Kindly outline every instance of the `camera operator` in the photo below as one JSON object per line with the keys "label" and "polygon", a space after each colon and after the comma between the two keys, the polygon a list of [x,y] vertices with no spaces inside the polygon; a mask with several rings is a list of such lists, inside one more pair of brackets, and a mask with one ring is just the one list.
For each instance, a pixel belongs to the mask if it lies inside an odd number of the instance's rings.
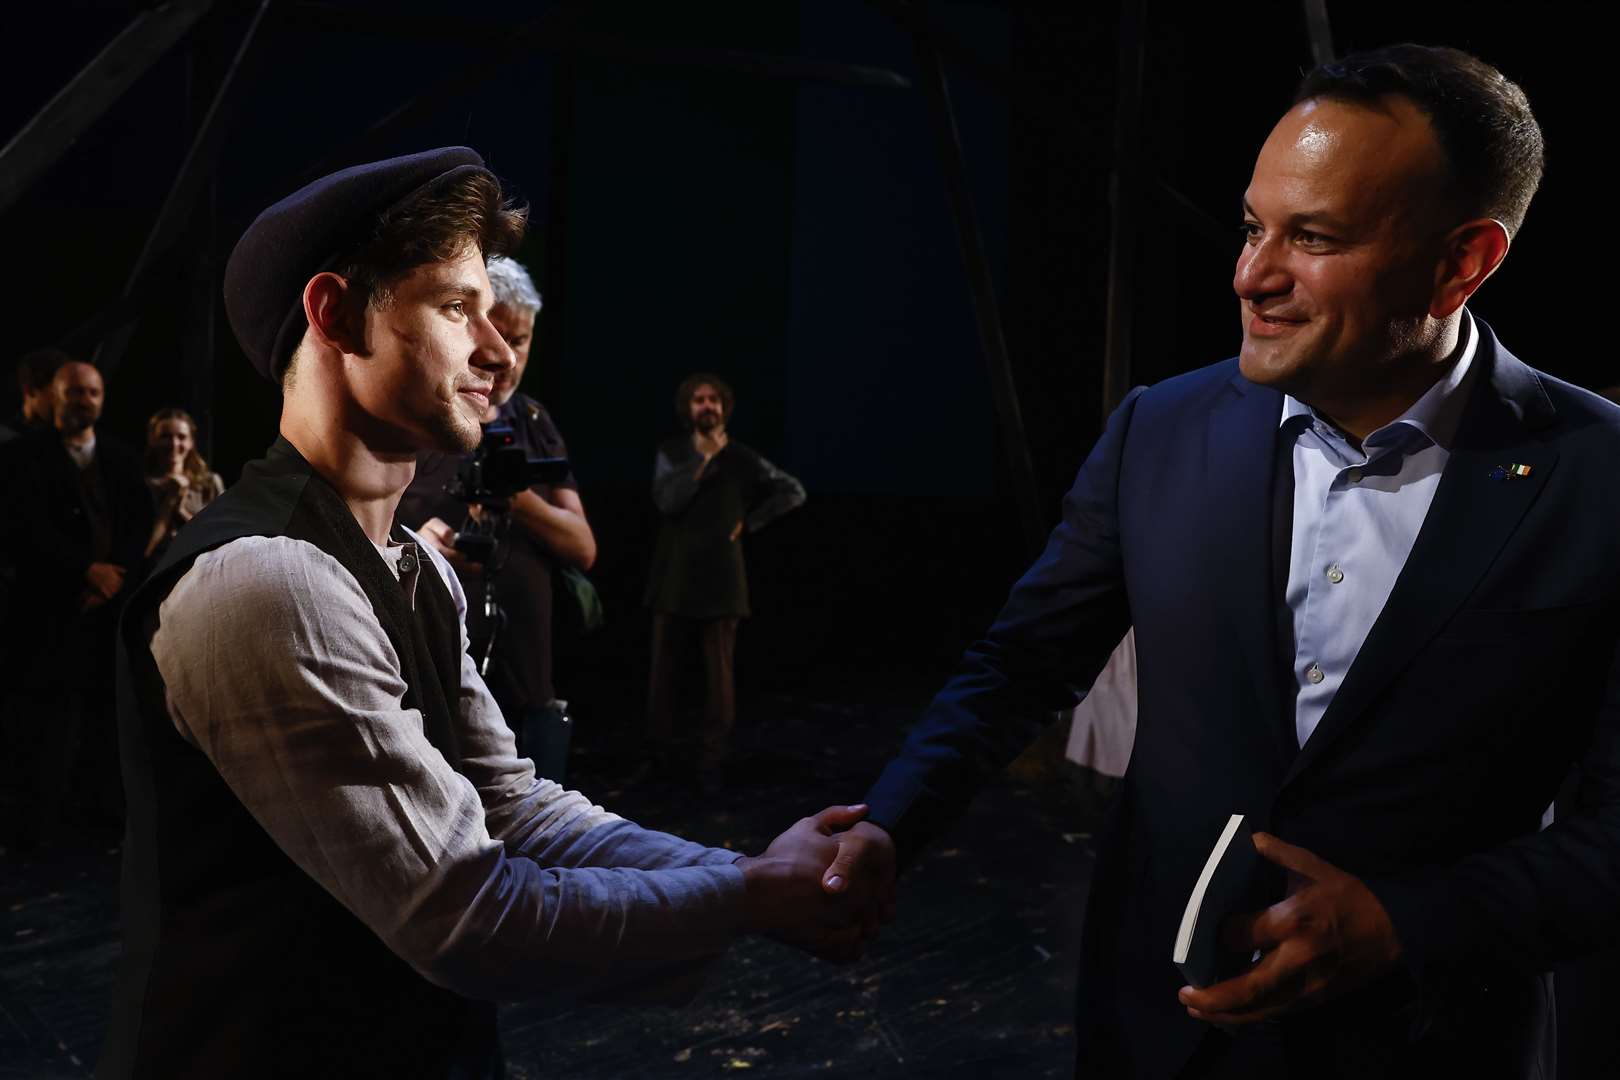
{"label": "camera operator", "polygon": [[[552,570],[555,565],[588,570],[596,557],[596,543],[571,473],[560,480],[518,492],[507,504],[508,523],[492,565],[465,541],[458,551],[458,534],[481,531],[479,522],[490,519],[489,507],[463,501],[453,494],[457,477],[472,455],[429,453],[420,460],[415,478],[400,503],[400,522],[411,525],[456,568],[469,597],[467,620],[475,657],[493,644],[485,679],[517,736],[520,754],[534,758],[541,773],[560,780],[566,743],[555,736],[566,723],[565,703],[557,700],[552,679]],[[493,426],[510,427],[515,445],[531,457],[566,458],[566,444],[542,404],[517,390],[528,362],[541,299],[525,267],[508,257],[490,259],[488,270],[495,300],[489,318],[516,356],[514,368],[498,375],[483,422],[486,432]],[[498,629],[482,602],[487,583],[505,621]]]}

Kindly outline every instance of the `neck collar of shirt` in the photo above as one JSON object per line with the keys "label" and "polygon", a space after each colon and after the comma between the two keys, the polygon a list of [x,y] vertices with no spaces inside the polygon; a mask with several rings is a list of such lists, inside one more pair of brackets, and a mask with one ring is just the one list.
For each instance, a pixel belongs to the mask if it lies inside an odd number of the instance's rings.
{"label": "neck collar of shirt", "polygon": [[372,543],[404,590],[408,604],[414,611],[414,602],[422,555],[417,544],[413,542],[400,544],[390,539],[387,545]]}
{"label": "neck collar of shirt", "polygon": [[[1479,343],[1479,334],[1471,314],[1464,308],[1460,329],[1463,342],[1460,355],[1449,371],[1400,416],[1371,433],[1362,442],[1363,447],[1377,449],[1402,441],[1409,431],[1449,451],[1458,427],[1466,398],[1465,387]],[[1279,428],[1287,427],[1290,421],[1301,416],[1332,426],[1330,422],[1309,406],[1290,395],[1285,396]]]}
{"label": "neck collar of shirt", "polygon": [[96,439],[92,429],[90,437],[83,445],[75,445],[64,441],[63,447],[78,468],[82,470],[88,468],[94,459],[96,446]]}

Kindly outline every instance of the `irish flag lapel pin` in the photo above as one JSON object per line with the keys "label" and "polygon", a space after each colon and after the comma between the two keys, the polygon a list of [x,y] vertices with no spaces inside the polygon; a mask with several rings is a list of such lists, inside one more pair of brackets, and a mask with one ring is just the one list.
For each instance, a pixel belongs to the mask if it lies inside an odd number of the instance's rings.
{"label": "irish flag lapel pin", "polygon": [[1491,479],[1496,480],[1524,477],[1528,477],[1532,471],[1532,465],[1514,463],[1494,467],[1489,475]]}

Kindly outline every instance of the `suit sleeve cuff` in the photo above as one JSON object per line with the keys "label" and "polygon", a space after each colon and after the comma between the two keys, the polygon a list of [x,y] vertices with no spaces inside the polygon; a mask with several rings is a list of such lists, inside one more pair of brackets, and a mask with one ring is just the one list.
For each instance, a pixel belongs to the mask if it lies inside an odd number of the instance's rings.
{"label": "suit sleeve cuff", "polygon": [[1461,894],[1443,871],[1426,871],[1421,873],[1363,879],[1388,914],[1401,947],[1401,962],[1418,986],[1432,987],[1455,979],[1480,966],[1479,943],[1490,938],[1481,908]]}

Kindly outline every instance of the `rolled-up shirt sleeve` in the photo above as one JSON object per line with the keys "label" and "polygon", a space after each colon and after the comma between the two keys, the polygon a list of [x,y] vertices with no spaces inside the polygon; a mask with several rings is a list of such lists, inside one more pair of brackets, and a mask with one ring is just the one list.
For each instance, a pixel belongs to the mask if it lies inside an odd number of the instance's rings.
{"label": "rolled-up shirt sleeve", "polygon": [[[640,828],[549,781],[536,779],[530,762],[517,758],[509,730],[463,647],[458,719],[464,759],[459,773],[426,738],[420,712],[403,705],[406,687],[397,655],[354,576],[310,543],[286,538],[247,537],[200,556],[162,604],[152,646],[177,731],[209,757],[225,782],[286,854],[427,978],[469,997],[512,998],[569,990],[595,992],[712,955],[731,941],[742,921],[743,882],[733,854]],[[435,553],[433,563],[465,611],[459,585]]]}

